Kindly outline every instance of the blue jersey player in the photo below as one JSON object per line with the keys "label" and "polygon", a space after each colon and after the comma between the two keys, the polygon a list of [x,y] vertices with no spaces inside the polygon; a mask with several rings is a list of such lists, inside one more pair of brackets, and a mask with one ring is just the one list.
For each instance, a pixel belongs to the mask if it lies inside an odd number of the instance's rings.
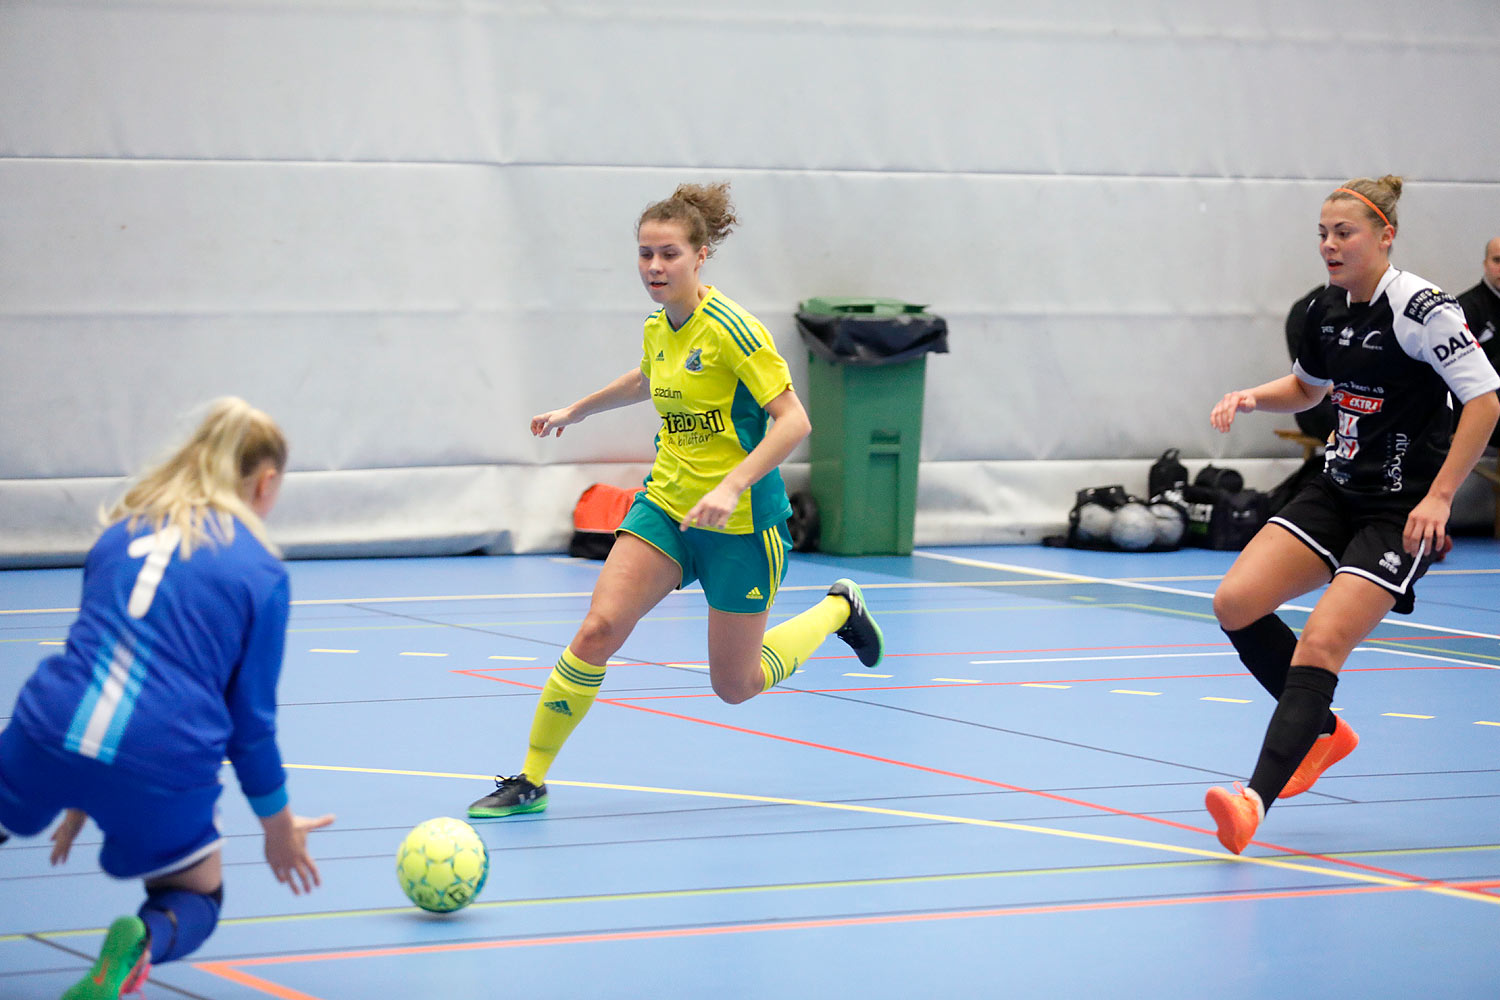
{"label": "blue jersey player", "polygon": [[143,879],[147,897],[136,915],[115,919],[94,965],[64,998],[115,998],[139,987],[151,965],[184,957],[204,942],[216,925],[222,898],[221,836],[214,821],[221,761],[228,759],[265,833],[265,855],[277,879],[299,893],[321,882],[305,844],[308,831],[332,823],[332,815],[312,820],[291,813],[275,731],[276,692],[289,605],[288,576],[261,523],[277,499],[287,454],[285,440],[272,419],[235,398],[216,402],[191,439],[169,458],[144,474],[104,518],[108,525],[86,557],[80,610],[62,653],[43,661],[22,688],[9,724],[0,735],[0,838],[37,835],[66,810],[54,837],[53,863],[64,859],[87,814],[104,833],[99,864],[111,877]]}

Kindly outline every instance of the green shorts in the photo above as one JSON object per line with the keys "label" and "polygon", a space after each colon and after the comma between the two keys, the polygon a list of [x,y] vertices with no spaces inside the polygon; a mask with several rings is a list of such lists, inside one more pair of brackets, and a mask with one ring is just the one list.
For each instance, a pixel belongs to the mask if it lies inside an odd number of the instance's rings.
{"label": "green shorts", "polygon": [[710,608],[728,613],[753,614],[769,610],[786,570],[786,556],[791,550],[791,540],[785,521],[750,534],[733,534],[698,528],[681,531],[679,522],[642,494],[637,496],[617,531],[632,534],[668,556],[681,568],[680,588],[700,579]]}

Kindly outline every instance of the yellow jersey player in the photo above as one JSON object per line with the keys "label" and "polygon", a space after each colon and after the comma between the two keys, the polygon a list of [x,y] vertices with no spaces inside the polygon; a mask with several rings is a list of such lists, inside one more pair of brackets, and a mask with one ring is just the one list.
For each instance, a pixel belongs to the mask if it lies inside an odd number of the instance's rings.
{"label": "yellow jersey player", "polygon": [[592,414],[650,399],[661,417],[655,462],[623,522],[593,592],[589,611],[541,690],[520,774],[496,778],[496,789],[468,807],[470,818],[488,818],[543,811],[547,801],[545,777],[563,744],[594,702],[609,658],[619,650],[639,620],[673,590],[700,580],[709,606],[708,643],[711,687],[725,703],[741,703],[786,679],[832,633],[846,641],[867,668],[881,662],[884,640],[855,582],[839,579],[820,603],[767,631],[768,614],[786,569],[790,507],[778,467],[810,430],[810,421],[791,384],[788,368],[762,323],[718,290],[700,281],[700,269],[737,221],[726,183],[680,186],[670,197],[648,207],[637,222],[639,275],[650,297],[661,307],[646,320],[641,365],[573,404],[531,418],[531,433],[546,438]]}

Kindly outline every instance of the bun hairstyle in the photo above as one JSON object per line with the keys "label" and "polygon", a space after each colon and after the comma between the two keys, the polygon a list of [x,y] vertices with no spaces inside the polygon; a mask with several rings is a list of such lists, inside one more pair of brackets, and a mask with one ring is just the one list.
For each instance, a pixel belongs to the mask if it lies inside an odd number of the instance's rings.
{"label": "bun hairstyle", "polygon": [[132,528],[143,521],[159,532],[170,525],[180,531],[182,558],[189,558],[194,546],[233,539],[235,517],[273,554],[279,554],[260,519],[239,495],[242,483],[269,461],[278,472],[284,471],[289,451],[281,430],[269,416],[236,397],[224,397],[210,404],[208,412],[190,438],[168,457],[141,473],[120,500],[99,515],[106,526],[128,518]]}
{"label": "bun hairstyle", "polygon": [[1394,231],[1398,231],[1396,205],[1403,190],[1403,177],[1392,175],[1386,175],[1378,179],[1364,178],[1352,179],[1330,194],[1326,201],[1349,200],[1361,202],[1369,219],[1378,226],[1390,225]]}
{"label": "bun hairstyle", "polygon": [[690,244],[695,251],[706,246],[710,256],[738,222],[729,194],[729,182],[722,182],[711,185],[681,184],[670,197],[647,207],[640,217],[636,227],[637,236],[641,225],[647,222],[677,222],[683,225]]}

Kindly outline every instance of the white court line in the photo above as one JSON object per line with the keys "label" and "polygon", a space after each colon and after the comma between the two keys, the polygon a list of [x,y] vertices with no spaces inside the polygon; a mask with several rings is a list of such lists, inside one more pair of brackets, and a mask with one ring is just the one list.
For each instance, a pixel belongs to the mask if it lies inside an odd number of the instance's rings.
{"label": "white court line", "polygon": [[[1101,578],[947,555],[917,550],[912,555],[973,567],[1041,576],[1046,578],[1107,585],[1211,600],[1213,594],[1130,581]],[[1397,626],[1462,636],[1500,640],[1500,635],[1425,624],[1404,619],[1383,618],[1381,622]],[[1277,609],[1311,612],[1311,607],[1284,603]]]}
{"label": "white court line", "polygon": [[1235,657],[1239,654],[1233,651],[1217,652],[1162,654],[1126,654],[1101,656],[1005,659],[969,661],[975,665],[987,665],[1021,663],[1042,663],[1104,661],[1204,657]]}

